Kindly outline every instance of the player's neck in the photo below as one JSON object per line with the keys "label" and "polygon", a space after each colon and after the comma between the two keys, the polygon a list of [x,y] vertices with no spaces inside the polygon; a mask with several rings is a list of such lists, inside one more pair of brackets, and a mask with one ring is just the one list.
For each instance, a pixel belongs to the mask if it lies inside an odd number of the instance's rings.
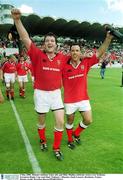
{"label": "player's neck", "polygon": [[82,61],[78,60],[77,61],[71,60],[71,64],[75,67],[77,67],[80,63]]}
{"label": "player's neck", "polygon": [[51,60],[57,55],[53,52],[49,53],[46,53],[49,59]]}

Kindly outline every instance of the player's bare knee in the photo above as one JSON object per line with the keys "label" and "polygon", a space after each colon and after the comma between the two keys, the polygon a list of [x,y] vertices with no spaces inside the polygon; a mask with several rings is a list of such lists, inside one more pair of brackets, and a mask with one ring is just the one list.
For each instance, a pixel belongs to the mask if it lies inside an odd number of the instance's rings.
{"label": "player's bare knee", "polygon": [[64,119],[60,119],[56,121],[56,127],[59,128],[63,128],[64,126]]}
{"label": "player's bare knee", "polygon": [[72,119],[67,119],[67,124],[71,125],[71,123],[72,125],[74,120]]}
{"label": "player's bare knee", "polygon": [[70,114],[72,115],[67,115],[67,123],[71,125],[72,123],[73,125],[74,118],[74,114]]}
{"label": "player's bare knee", "polygon": [[83,123],[88,126],[89,125],[92,123],[92,118],[87,118],[83,120]]}
{"label": "player's bare knee", "polygon": [[10,89],[10,83],[6,83],[6,88],[9,89]]}
{"label": "player's bare knee", "polygon": [[58,121],[58,123],[60,126],[64,126],[64,119],[60,119],[62,120]]}

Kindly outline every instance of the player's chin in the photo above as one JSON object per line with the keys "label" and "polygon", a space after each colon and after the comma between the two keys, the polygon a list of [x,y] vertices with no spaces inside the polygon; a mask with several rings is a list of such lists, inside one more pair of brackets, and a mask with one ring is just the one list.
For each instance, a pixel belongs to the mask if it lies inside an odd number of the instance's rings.
{"label": "player's chin", "polygon": [[47,48],[47,52],[51,53],[54,52],[54,48]]}
{"label": "player's chin", "polygon": [[73,58],[73,61],[76,62],[79,60],[77,58]]}
{"label": "player's chin", "polygon": [[80,59],[81,58],[77,56],[73,56],[73,60],[75,60],[76,61]]}

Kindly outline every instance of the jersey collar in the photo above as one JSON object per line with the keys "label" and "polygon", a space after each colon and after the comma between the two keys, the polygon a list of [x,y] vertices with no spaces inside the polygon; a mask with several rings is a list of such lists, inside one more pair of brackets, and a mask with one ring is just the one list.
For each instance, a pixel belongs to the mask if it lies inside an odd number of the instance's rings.
{"label": "jersey collar", "polygon": [[81,62],[81,61],[75,66],[70,60],[70,63],[74,69],[77,69]]}

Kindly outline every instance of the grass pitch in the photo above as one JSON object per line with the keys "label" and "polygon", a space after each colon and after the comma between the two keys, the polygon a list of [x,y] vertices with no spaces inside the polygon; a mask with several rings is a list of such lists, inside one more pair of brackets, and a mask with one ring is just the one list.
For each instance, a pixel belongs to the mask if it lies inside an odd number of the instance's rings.
{"label": "grass pitch", "polygon": [[[57,161],[54,156],[52,151],[54,119],[52,112],[47,113],[46,125],[47,127],[46,133],[48,142],[48,152],[41,152],[39,146],[39,142],[37,130],[37,115],[34,110],[33,97],[33,91],[31,82],[27,83],[26,99],[20,99],[18,92],[18,85],[16,82],[15,88],[16,90],[14,103],[20,116],[28,137],[30,141],[32,147],[43,173],[68,173],[72,174],[75,173],[79,174],[88,173],[111,174],[115,173],[122,174],[123,172],[123,104],[123,87],[120,87],[121,83],[121,69],[113,69],[109,68],[111,69],[106,69],[105,79],[101,79],[99,73],[99,69],[91,69],[88,76],[88,88],[93,115],[93,122],[81,135],[81,139],[82,143],[80,146],[76,146],[75,150],[72,150],[67,147],[67,140],[66,131],[64,131],[62,144],[61,145],[61,149],[64,154],[64,160],[61,162]],[[23,140],[20,133],[15,116],[9,101],[5,100],[4,104],[0,105],[0,135],[1,139],[0,144],[0,174],[4,173],[10,173],[8,174],[17,173],[33,173],[33,171],[27,155]],[[74,125],[76,128],[81,118],[79,113],[76,113]],[[2,90],[4,93],[5,88],[2,86]]]}

